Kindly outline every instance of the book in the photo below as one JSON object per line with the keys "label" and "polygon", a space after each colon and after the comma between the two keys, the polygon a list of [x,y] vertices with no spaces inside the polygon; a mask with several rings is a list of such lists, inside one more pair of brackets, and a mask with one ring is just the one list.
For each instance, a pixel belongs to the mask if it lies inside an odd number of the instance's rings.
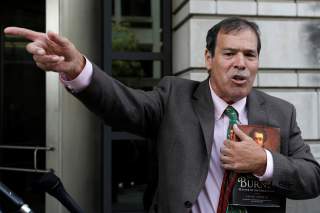
{"label": "book", "polygon": [[[267,207],[280,207],[281,203],[281,198],[275,191],[270,182],[259,181],[259,179],[252,174],[238,174],[237,179],[233,188],[229,205],[238,206],[244,206]],[[280,150],[280,129],[278,128],[271,127],[259,125],[238,125],[239,128],[253,139],[256,143],[265,148],[272,151],[279,152]],[[237,140],[237,139],[234,135],[233,138]]]}

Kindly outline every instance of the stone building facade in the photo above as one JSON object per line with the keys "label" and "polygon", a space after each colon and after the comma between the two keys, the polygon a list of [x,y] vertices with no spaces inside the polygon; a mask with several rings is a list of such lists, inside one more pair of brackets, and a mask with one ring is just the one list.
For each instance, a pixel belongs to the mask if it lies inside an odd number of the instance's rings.
{"label": "stone building facade", "polygon": [[[303,137],[310,146],[315,157],[320,161],[320,1],[299,0],[187,0],[174,0],[172,4],[173,18],[173,44],[172,48],[173,54],[173,73],[184,78],[196,80],[202,80],[206,78],[207,74],[204,63],[205,38],[208,29],[225,17],[240,16],[256,22],[259,26],[261,31],[262,48],[260,56],[260,68],[254,86],[259,89],[293,103],[297,110],[297,118]],[[303,201],[288,201],[287,212],[316,212],[319,207],[318,199]]]}

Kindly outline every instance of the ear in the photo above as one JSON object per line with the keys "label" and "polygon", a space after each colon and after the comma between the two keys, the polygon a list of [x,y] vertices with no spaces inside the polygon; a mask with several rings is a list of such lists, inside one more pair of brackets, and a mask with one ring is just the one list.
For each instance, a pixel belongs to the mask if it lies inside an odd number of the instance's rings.
{"label": "ear", "polygon": [[214,57],[213,59],[212,55],[208,49],[206,49],[205,52],[205,62],[207,70],[211,70],[212,68],[213,61]]}

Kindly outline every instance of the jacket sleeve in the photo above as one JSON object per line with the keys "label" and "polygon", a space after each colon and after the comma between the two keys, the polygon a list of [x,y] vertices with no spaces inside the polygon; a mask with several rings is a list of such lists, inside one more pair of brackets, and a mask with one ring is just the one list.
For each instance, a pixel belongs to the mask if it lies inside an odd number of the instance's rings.
{"label": "jacket sleeve", "polygon": [[282,193],[288,198],[293,199],[308,199],[313,198],[319,195],[320,191],[320,166],[314,158],[310,150],[309,145],[305,144],[301,136],[301,132],[297,124],[296,119],[296,112],[294,107],[291,105],[291,120],[288,140],[287,147],[288,152],[288,156],[278,153],[273,152],[274,167],[274,171],[272,184]]}
{"label": "jacket sleeve", "polygon": [[145,137],[150,137],[155,133],[161,121],[168,92],[170,89],[170,82],[169,78],[164,78],[154,90],[148,92],[130,88],[109,76],[98,68],[97,66],[93,65],[93,74],[91,82],[87,88],[79,93],[72,94],[76,97],[90,110],[103,119],[106,124],[121,130],[126,131]]}

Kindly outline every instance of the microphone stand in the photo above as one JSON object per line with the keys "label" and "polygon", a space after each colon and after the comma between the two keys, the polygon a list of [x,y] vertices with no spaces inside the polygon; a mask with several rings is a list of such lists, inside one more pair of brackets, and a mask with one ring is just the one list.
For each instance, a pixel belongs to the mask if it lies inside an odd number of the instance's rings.
{"label": "microphone stand", "polygon": [[[34,213],[24,201],[13,192],[5,185],[1,182],[0,183],[0,193],[4,195],[12,204],[18,208],[19,208],[18,211],[22,213]],[[2,212],[0,206],[0,213]]]}

